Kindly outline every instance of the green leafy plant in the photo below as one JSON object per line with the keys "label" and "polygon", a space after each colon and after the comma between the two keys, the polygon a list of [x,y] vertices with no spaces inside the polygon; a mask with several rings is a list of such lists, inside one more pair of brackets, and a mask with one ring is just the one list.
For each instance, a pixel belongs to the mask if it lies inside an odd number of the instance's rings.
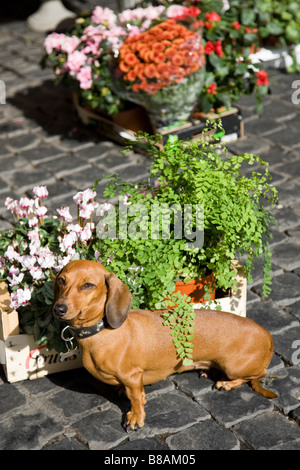
{"label": "green leafy plant", "polygon": [[268,44],[265,40],[269,40],[269,45],[279,45],[284,46],[294,44],[299,44],[300,40],[300,14],[298,1],[292,0],[249,0],[242,2],[235,0],[230,0],[230,14],[235,15],[236,19],[242,23],[245,27],[252,28],[257,28],[259,34],[260,42]]}

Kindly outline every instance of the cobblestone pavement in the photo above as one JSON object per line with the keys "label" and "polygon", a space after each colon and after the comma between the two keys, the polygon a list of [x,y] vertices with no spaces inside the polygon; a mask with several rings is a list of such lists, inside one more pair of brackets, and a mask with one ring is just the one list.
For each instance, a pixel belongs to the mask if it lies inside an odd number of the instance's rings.
{"label": "cobblestone pavement", "polygon": [[[267,386],[279,393],[279,398],[271,401],[253,392],[247,384],[231,392],[219,392],[212,389],[212,381],[198,377],[198,372],[185,373],[147,387],[146,426],[141,430],[127,434],[120,425],[129,406],[127,398],[119,398],[114,389],[95,380],[83,369],[50,375],[46,378],[9,384],[2,373],[0,380],[0,449],[54,449],[167,450],[274,449],[300,449],[300,224],[300,105],[291,104],[292,82],[299,77],[272,70],[271,74],[273,94],[266,99],[264,115],[259,119],[255,113],[252,97],[240,100],[245,126],[245,138],[229,145],[229,150],[234,153],[247,152],[258,153],[269,162],[274,184],[279,192],[279,206],[274,210],[279,225],[274,228],[272,245],[273,259],[273,287],[269,300],[261,299],[261,271],[256,269],[253,283],[248,289],[247,315],[271,331],[274,339],[275,353],[268,372]],[[70,97],[65,89],[53,86],[52,71],[41,70],[38,64],[41,57],[43,36],[28,30],[22,20],[0,24],[0,78],[6,83],[7,103],[0,106],[0,225],[2,229],[10,226],[11,219],[2,204],[7,196],[19,197],[36,184],[47,185],[50,193],[48,206],[54,209],[63,204],[73,204],[72,197],[77,190],[85,189],[101,176],[118,172],[124,180],[142,180],[145,176],[148,164],[147,157],[133,153],[121,155],[119,146],[98,136],[91,130],[83,127],[75,114]]]}

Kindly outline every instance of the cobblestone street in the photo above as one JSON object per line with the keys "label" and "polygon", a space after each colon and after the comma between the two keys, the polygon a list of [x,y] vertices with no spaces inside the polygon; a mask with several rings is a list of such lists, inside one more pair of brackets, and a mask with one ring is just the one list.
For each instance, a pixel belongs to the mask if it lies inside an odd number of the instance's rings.
{"label": "cobblestone street", "polygon": [[[146,423],[143,429],[127,434],[121,425],[130,402],[124,397],[120,398],[114,388],[98,382],[83,369],[72,370],[30,381],[8,383],[0,365],[0,449],[55,450],[228,450],[260,449],[277,450],[300,450],[300,155],[300,106],[292,103],[292,82],[300,78],[274,69],[270,71],[272,94],[265,99],[263,117],[256,116],[253,98],[242,98],[239,103],[245,125],[245,135],[241,140],[227,144],[229,151],[235,155],[243,152],[256,153],[270,163],[270,171],[279,194],[279,203],[273,211],[279,226],[274,227],[272,244],[273,282],[270,299],[262,299],[260,268],[255,269],[252,285],[248,286],[247,301],[247,316],[268,329],[273,336],[275,352],[265,382],[268,388],[278,393],[278,399],[269,400],[257,394],[247,385],[228,392],[221,392],[212,388],[213,382],[194,372],[171,376],[165,381],[146,387]],[[8,229],[13,219],[4,206],[7,195],[17,199],[36,185],[47,185],[49,194],[47,207],[53,210],[67,204],[75,210],[73,194],[90,186],[100,177],[118,173],[123,181],[142,181],[146,177],[149,161],[147,157],[131,151],[126,155],[121,154],[122,147],[98,135],[94,130],[83,125],[75,113],[70,93],[64,88],[53,84],[53,72],[49,69],[42,70],[39,65],[43,52],[44,34],[33,32],[27,28],[25,21],[14,20],[0,23],[0,79],[6,83],[6,104],[0,104],[0,229]],[[101,185],[98,192],[101,198]]]}

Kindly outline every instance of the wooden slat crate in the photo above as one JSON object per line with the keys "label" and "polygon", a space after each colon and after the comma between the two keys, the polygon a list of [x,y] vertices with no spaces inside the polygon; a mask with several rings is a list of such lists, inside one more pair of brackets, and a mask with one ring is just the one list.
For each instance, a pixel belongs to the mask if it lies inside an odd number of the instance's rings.
{"label": "wooden slat crate", "polygon": [[9,307],[9,293],[4,281],[0,283],[0,361],[3,365],[6,377],[9,382],[14,382],[26,379],[35,379],[49,374],[77,368],[82,366],[82,362],[80,354],[78,356],[74,355],[60,363],[59,353],[53,349],[48,351],[46,346],[37,346],[32,335],[23,334],[19,334],[19,324],[18,313]]}

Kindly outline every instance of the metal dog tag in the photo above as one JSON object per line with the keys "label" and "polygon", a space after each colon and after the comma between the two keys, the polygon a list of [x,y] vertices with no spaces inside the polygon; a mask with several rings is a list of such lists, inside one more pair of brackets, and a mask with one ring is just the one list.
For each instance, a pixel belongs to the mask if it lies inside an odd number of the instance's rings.
{"label": "metal dog tag", "polygon": [[74,355],[75,355],[75,358],[79,353],[79,351],[78,346],[76,349],[70,350],[65,353],[60,352],[60,362],[62,362],[66,359]]}

